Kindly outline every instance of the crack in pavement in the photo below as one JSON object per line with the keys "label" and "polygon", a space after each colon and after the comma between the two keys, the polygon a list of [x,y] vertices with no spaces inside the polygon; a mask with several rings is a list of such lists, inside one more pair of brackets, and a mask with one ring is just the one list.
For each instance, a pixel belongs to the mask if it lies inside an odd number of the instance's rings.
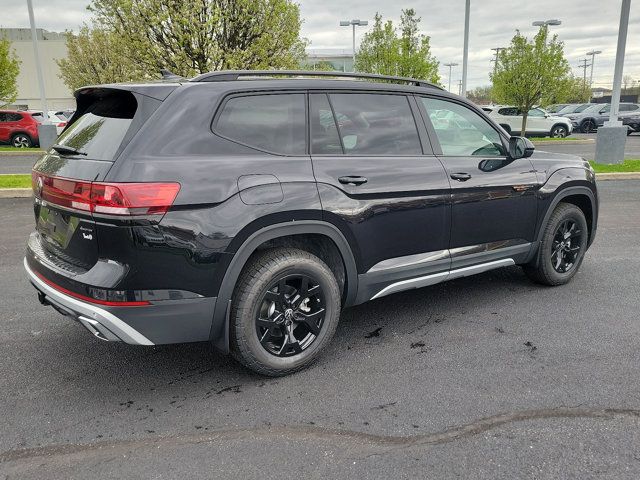
{"label": "crack in pavement", "polygon": [[430,445],[447,443],[479,434],[511,423],[532,420],[570,418],[610,419],[622,416],[640,418],[640,409],[598,408],[577,408],[561,407],[556,408],[525,410],[486,417],[467,424],[428,434],[405,436],[381,435],[349,430],[333,429],[314,426],[274,426],[210,431],[206,434],[159,436],[141,439],[110,442],[98,442],[87,444],[68,444],[9,450],[0,454],[0,463],[12,462],[40,457],[52,458],[67,455],[101,450],[113,453],[117,450],[128,450],[134,448],[173,446],[207,443],[217,440],[246,439],[255,440],[259,438],[276,436],[290,438],[333,440],[341,439],[351,441],[355,444],[365,444],[381,447],[402,448],[420,445]]}

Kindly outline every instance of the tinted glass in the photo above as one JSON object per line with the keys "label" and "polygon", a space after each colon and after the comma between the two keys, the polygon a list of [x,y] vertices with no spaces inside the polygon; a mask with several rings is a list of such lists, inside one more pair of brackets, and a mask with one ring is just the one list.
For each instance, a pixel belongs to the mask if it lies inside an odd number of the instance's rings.
{"label": "tinted glass", "polygon": [[545,116],[545,112],[544,111],[540,109],[534,108],[535,109],[530,109],[528,112],[528,116],[533,117],[543,117]]}
{"label": "tinted glass", "polygon": [[345,93],[347,94],[330,94],[331,101],[338,123],[339,130],[344,148],[346,154],[365,155],[420,155],[422,151],[416,125],[407,99],[405,95]]}
{"label": "tinted glass", "polygon": [[137,103],[134,96],[129,92],[99,99],[89,106],[85,112],[59,137],[57,143],[74,148],[86,154],[87,159],[114,161],[114,157],[124,138],[131,124],[137,108]]}
{"label": "tinted glass", "polygon": [[0,112],[0,122],[7,122],[7,114],[3,112]]}
{"label": "tinted glass", "polygon": [[215,132],[219,135],[257,149],[275,153],[290,155],[298,155],[305,154],[306,147],[305,120],[305,94],[272,94],[270,95],[258,95],[235,97],[228,100],[216,123]]}
{"label": "tinted glass", "polygon": [[335,120],[326,94],[310,94],[310,115],[311,137],[311,152],[315,154],[342,154],[343,152]]}
{"label": "tinted glass", "polygon": [[630,104],[621,104],[620,107],[620,111],[633,111],[638,109],[638,105]]}
{"label": "tinted glass", "polygon": [[501,115],[506,116],[515,116],[519,115],[518,108],[509,107],[508,108],[504,108],[500,109],[498,113]]}
{"label": "tinted glass", "polygon": [[485,119],[475,112],[459,104],[447,101],[422,97],[421,100],[433,125],[444,155],[449,156],[501,156],[505,154],[500,135]]}
{"label": "tinted glass", "polygon": [[18,113],[7,113],[6,116],[6,121],[11,122],[17,122],[22,120],[22,115]]}

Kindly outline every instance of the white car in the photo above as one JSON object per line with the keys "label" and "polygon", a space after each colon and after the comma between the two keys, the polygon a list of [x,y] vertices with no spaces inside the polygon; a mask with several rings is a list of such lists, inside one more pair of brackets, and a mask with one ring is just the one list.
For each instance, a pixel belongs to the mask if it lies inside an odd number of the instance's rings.
{"label": "white car", "polygon": [[[555,116],[551,115],[541,108],[533,108],[528,111],[526,130],[526,135],[531,136],[547,136],[561,138],[568,136],[572,133],[573,127],[571,120],[565,117]],[[521,112],[517,107],[509,106],[501,106],[494,109],[488,114],[509,133],[519,135],[521,130],[523,117]]]}
{"label": "white car", "polygon": [[[67,118],[63,116],[56,115],[56,112],[52,111],[48,111],[48,118],[50,122],[56,126],[56,131],[58,136],[62,133],[68,122]],[[42,111],[36,110],[30,110],[28,111],[38,122],[42,123],[44,121],[44,117]]]}

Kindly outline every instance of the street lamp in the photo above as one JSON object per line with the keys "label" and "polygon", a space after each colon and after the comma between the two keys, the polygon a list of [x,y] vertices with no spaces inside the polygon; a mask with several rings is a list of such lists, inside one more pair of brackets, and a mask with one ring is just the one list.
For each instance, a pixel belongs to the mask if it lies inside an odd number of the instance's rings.
{"label": "street lamp", "polygon": [[594,63],[595,55],[600,54],[603,52],[599,50],[593,50],[591,51],[586,53],[586,55],[591,55],[591,64],[590,79],[589,86],[592,87],[593,75]]}
{"label": "street lamp", "polygon": [[340,26],[352,26],[353,30],[353,37],[352,41],[353,51],[353,70],[355,73],[355,69],[356,39],[355,41],[356,33],[356,26],[367,26],[369,21],[364,20],[354,19],[349,21],[340,21]]}
{"label": "street lamp", "polygon": [[451,91],[451,83],[452,71],[452,67],[457,66],[459,65],[456,63],[448,63],[443,65],[446,67],[449,67],[449,72],[448,79],[449,83],[449,87],[448,89],[450,93]]}
{"label": "street lamp", "polygon": [[532,22],[532,26],[556,26],[561,25],[562,21],[555,19],[548,19],[550,20],[540,21],[536,21]]}

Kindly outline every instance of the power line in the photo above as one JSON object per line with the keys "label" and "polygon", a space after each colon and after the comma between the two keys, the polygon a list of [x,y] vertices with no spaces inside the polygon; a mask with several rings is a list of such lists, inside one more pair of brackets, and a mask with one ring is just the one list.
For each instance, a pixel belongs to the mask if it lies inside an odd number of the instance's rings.
{"label": "power line", "polygon": [[592,64],[588,63],[587,64],[588,60],[586,58],[579,61],[581,64],[577,67],[583,69],[583,84],[585,88],[587,84],[587,77],[586,72],[587,74],[587,68]]}

